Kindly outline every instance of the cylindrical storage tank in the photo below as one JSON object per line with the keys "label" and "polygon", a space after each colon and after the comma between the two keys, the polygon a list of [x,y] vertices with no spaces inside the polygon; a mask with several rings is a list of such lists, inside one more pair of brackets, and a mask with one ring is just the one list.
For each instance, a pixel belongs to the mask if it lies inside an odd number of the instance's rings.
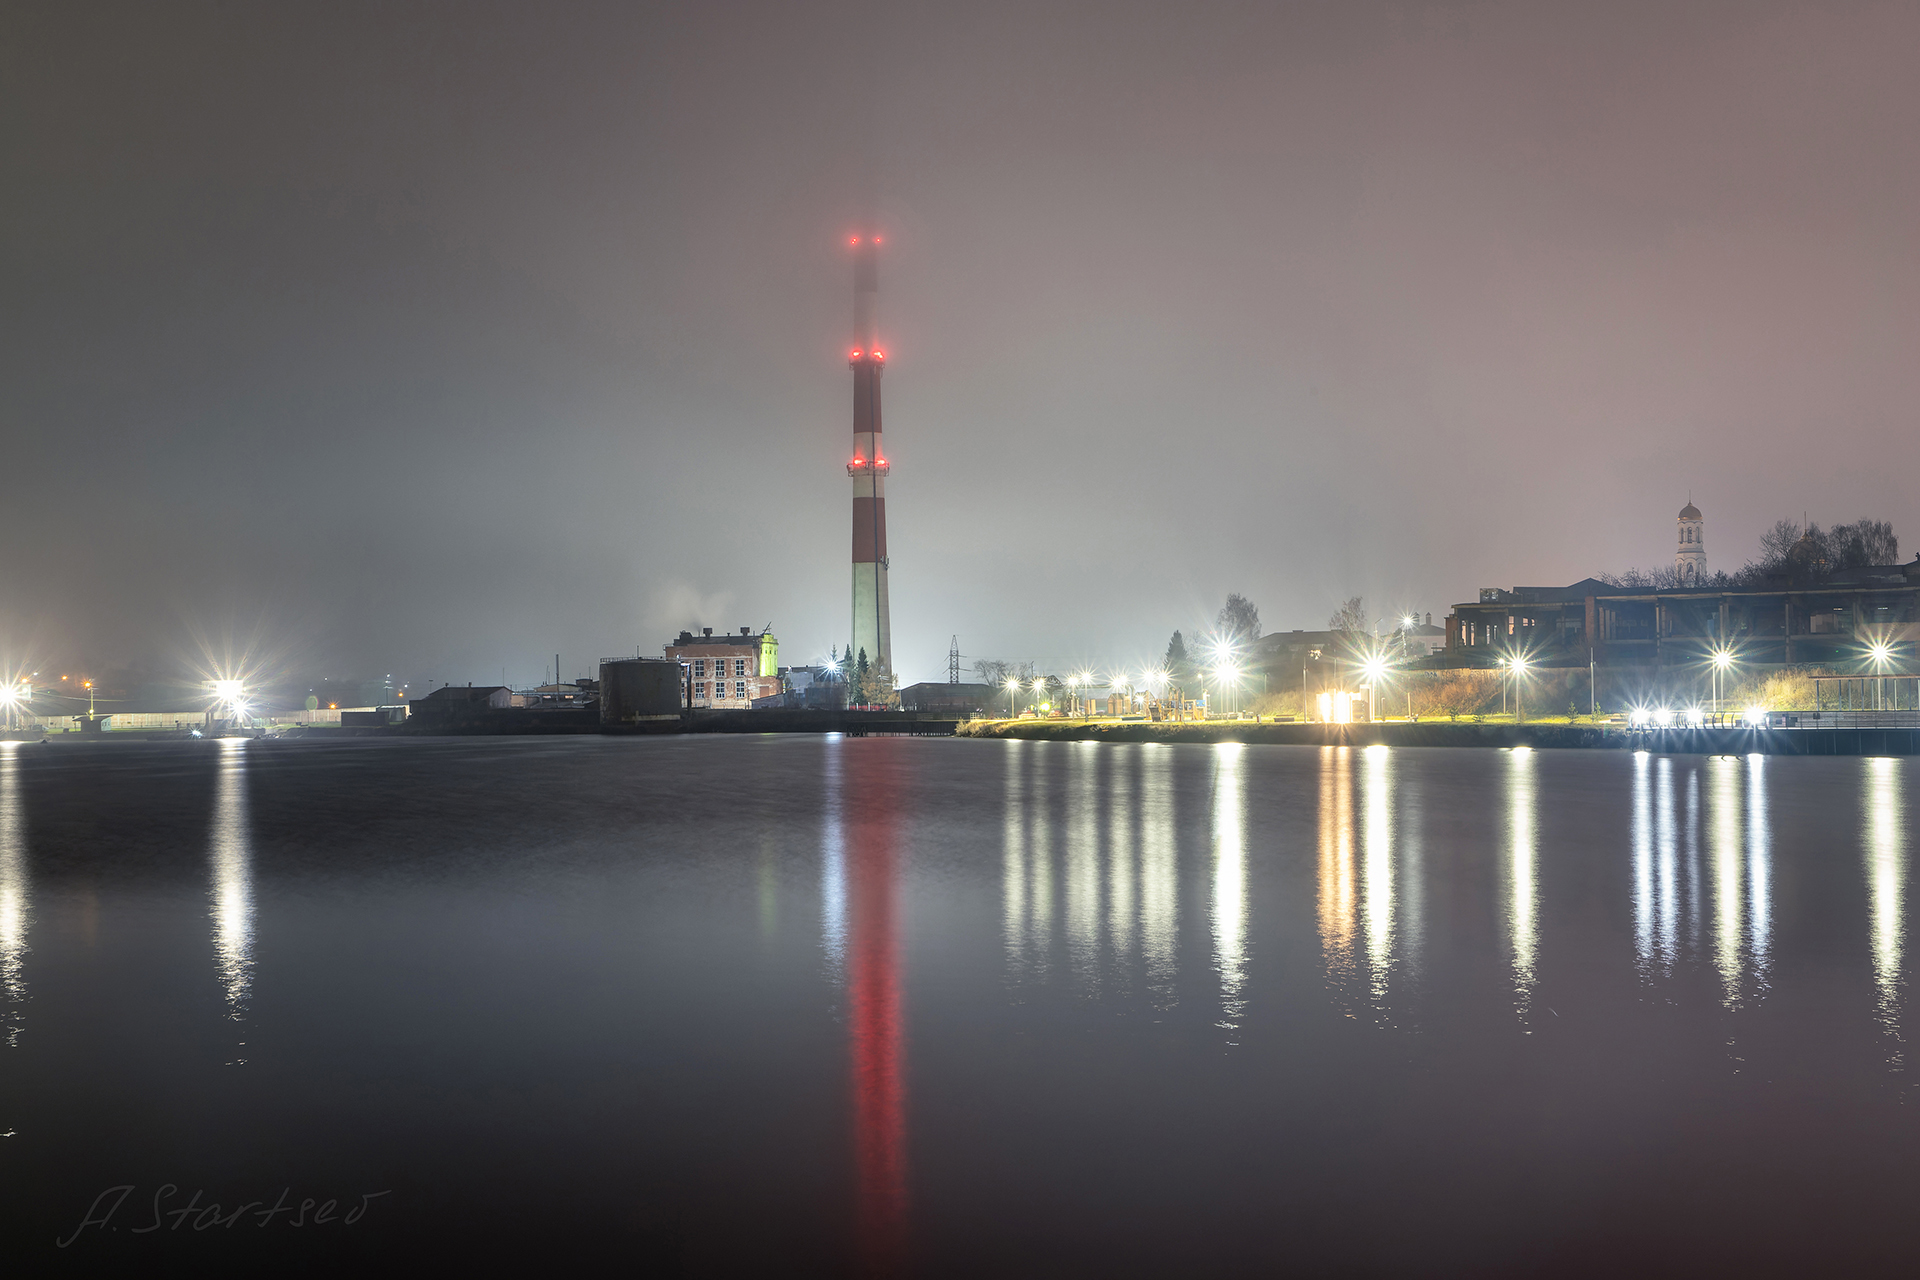
{"label": "cylindrical storage tank", "polygon": [[600,721],[603,726],[629,725],[643,722],[674,719],[680,715],[682,707],[681,668],[677,661],[650,658],[604,659],[600,665]]}

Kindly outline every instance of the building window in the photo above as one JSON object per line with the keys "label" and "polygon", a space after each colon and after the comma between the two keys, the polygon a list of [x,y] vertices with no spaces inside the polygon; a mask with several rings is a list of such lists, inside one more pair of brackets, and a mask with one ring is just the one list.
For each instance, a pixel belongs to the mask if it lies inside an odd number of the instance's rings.
{"label": "building window", "polygon": [[693,690],[695,698],[700,699],[705,699],[706,695],[706,686],[704,682],[699,682],[694,685]]}
{"label": "building window", "polygon": [[705,661],[697,659],[693,662],[694,673],[696,677],[706,675],[705,668]]}
{"label": "building window", "polygon": [[738,678],[746,675],[746,659],[735,658],[734,663],[734,675]]}

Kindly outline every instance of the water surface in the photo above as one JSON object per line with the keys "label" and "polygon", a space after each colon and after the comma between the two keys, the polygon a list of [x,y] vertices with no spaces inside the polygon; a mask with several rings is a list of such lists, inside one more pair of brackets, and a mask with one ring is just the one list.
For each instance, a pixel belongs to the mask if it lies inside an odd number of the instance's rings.
{"label": "water surface", "polygon": [[775,737],[8,745],[0,748],[0,1171],[10,1257],[76,1265],[337,1267],[347,1260],[617,1257],[634,1273],[1129,1274],[1904,1271],[1914,1257],[1920,1166],[1905,1001],[1916,763],[1909,760]]}

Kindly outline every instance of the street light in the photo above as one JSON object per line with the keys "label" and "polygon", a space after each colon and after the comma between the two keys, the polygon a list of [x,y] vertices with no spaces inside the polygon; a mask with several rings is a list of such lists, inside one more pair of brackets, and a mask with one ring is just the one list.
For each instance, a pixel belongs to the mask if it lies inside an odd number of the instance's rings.
{"label": "street light", "polygon": [[1514,708],[1516,724],[1525,721],[1522,703],[1522,680],[1529,663],[1524,655],[1515,655],[1511,664],[1514,686]]}
{"label": "street light", "polygon": [[1013,718],[1015,714],[1015,700],[1018,692],[1022,686],[1022,682],[1016,678],[1009,678],[1006,684],[1009,694],[1009,718]]}
{"label": "street light", "polygon": [[1713,650],[1711,655],[1713,682],[1714,709],[1717,714],[1720,710],[1723,698],[1723,686],[1724,674],[1732,664],[1733,656],[1730,650],[1723,648]]}
{"label": "street light", "polygon": [[1375,704],[1376,688],[1388,669],[1388,664],[1383,654],[1375,653],[1362,664],[1363,673],[1368,677],[1369,712],[1368,721],[1375,720]]}
{"label": "street light", "polygon": [[1078,715],[1079,711],[1077,691],[1080,681],[1078,674],[1069,676],[1067,682],[1070,693],[1070,700],[1069,715]]}
{"label": "street light", "polygon": [[1879,640],[1871,643],[1869,647],[1869,654],[1876,672],[1876,711],[1883,709],[1884,677],[1884,669],[1892,654],[1891,644],[1884,640]]}

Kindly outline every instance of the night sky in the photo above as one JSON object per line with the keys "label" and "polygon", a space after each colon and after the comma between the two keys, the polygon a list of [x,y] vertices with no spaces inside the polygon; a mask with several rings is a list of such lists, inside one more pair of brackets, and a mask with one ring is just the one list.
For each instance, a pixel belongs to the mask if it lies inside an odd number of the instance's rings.
{"label": "night sky", "polygon": [[0,642],[7,660],[192,667],[203,649],[249,648],[285,671],[532,684],[558,649],[567,677],[693,626],[775,628],[785,663],[813,661],[848,638],[851,233],[881,232],[894,649],[902,681],[944,678],[947,647],[1061,669],[1157,657],[1173,628],[1204,626],[1229,590],[1253,597],[1267,629],[1321,628],[1342,597],[1441,615],[1485,585],[1554,584],[1671,558],[1675,513],[1690,497],[1706,512],[1709,565],[1737,568],[1775,518],[1891,519],[1909,555],[1920,540],[1920,349],[1920,6],[1719,4],[153,5],[10,4],[0,11],[0,531]]}

